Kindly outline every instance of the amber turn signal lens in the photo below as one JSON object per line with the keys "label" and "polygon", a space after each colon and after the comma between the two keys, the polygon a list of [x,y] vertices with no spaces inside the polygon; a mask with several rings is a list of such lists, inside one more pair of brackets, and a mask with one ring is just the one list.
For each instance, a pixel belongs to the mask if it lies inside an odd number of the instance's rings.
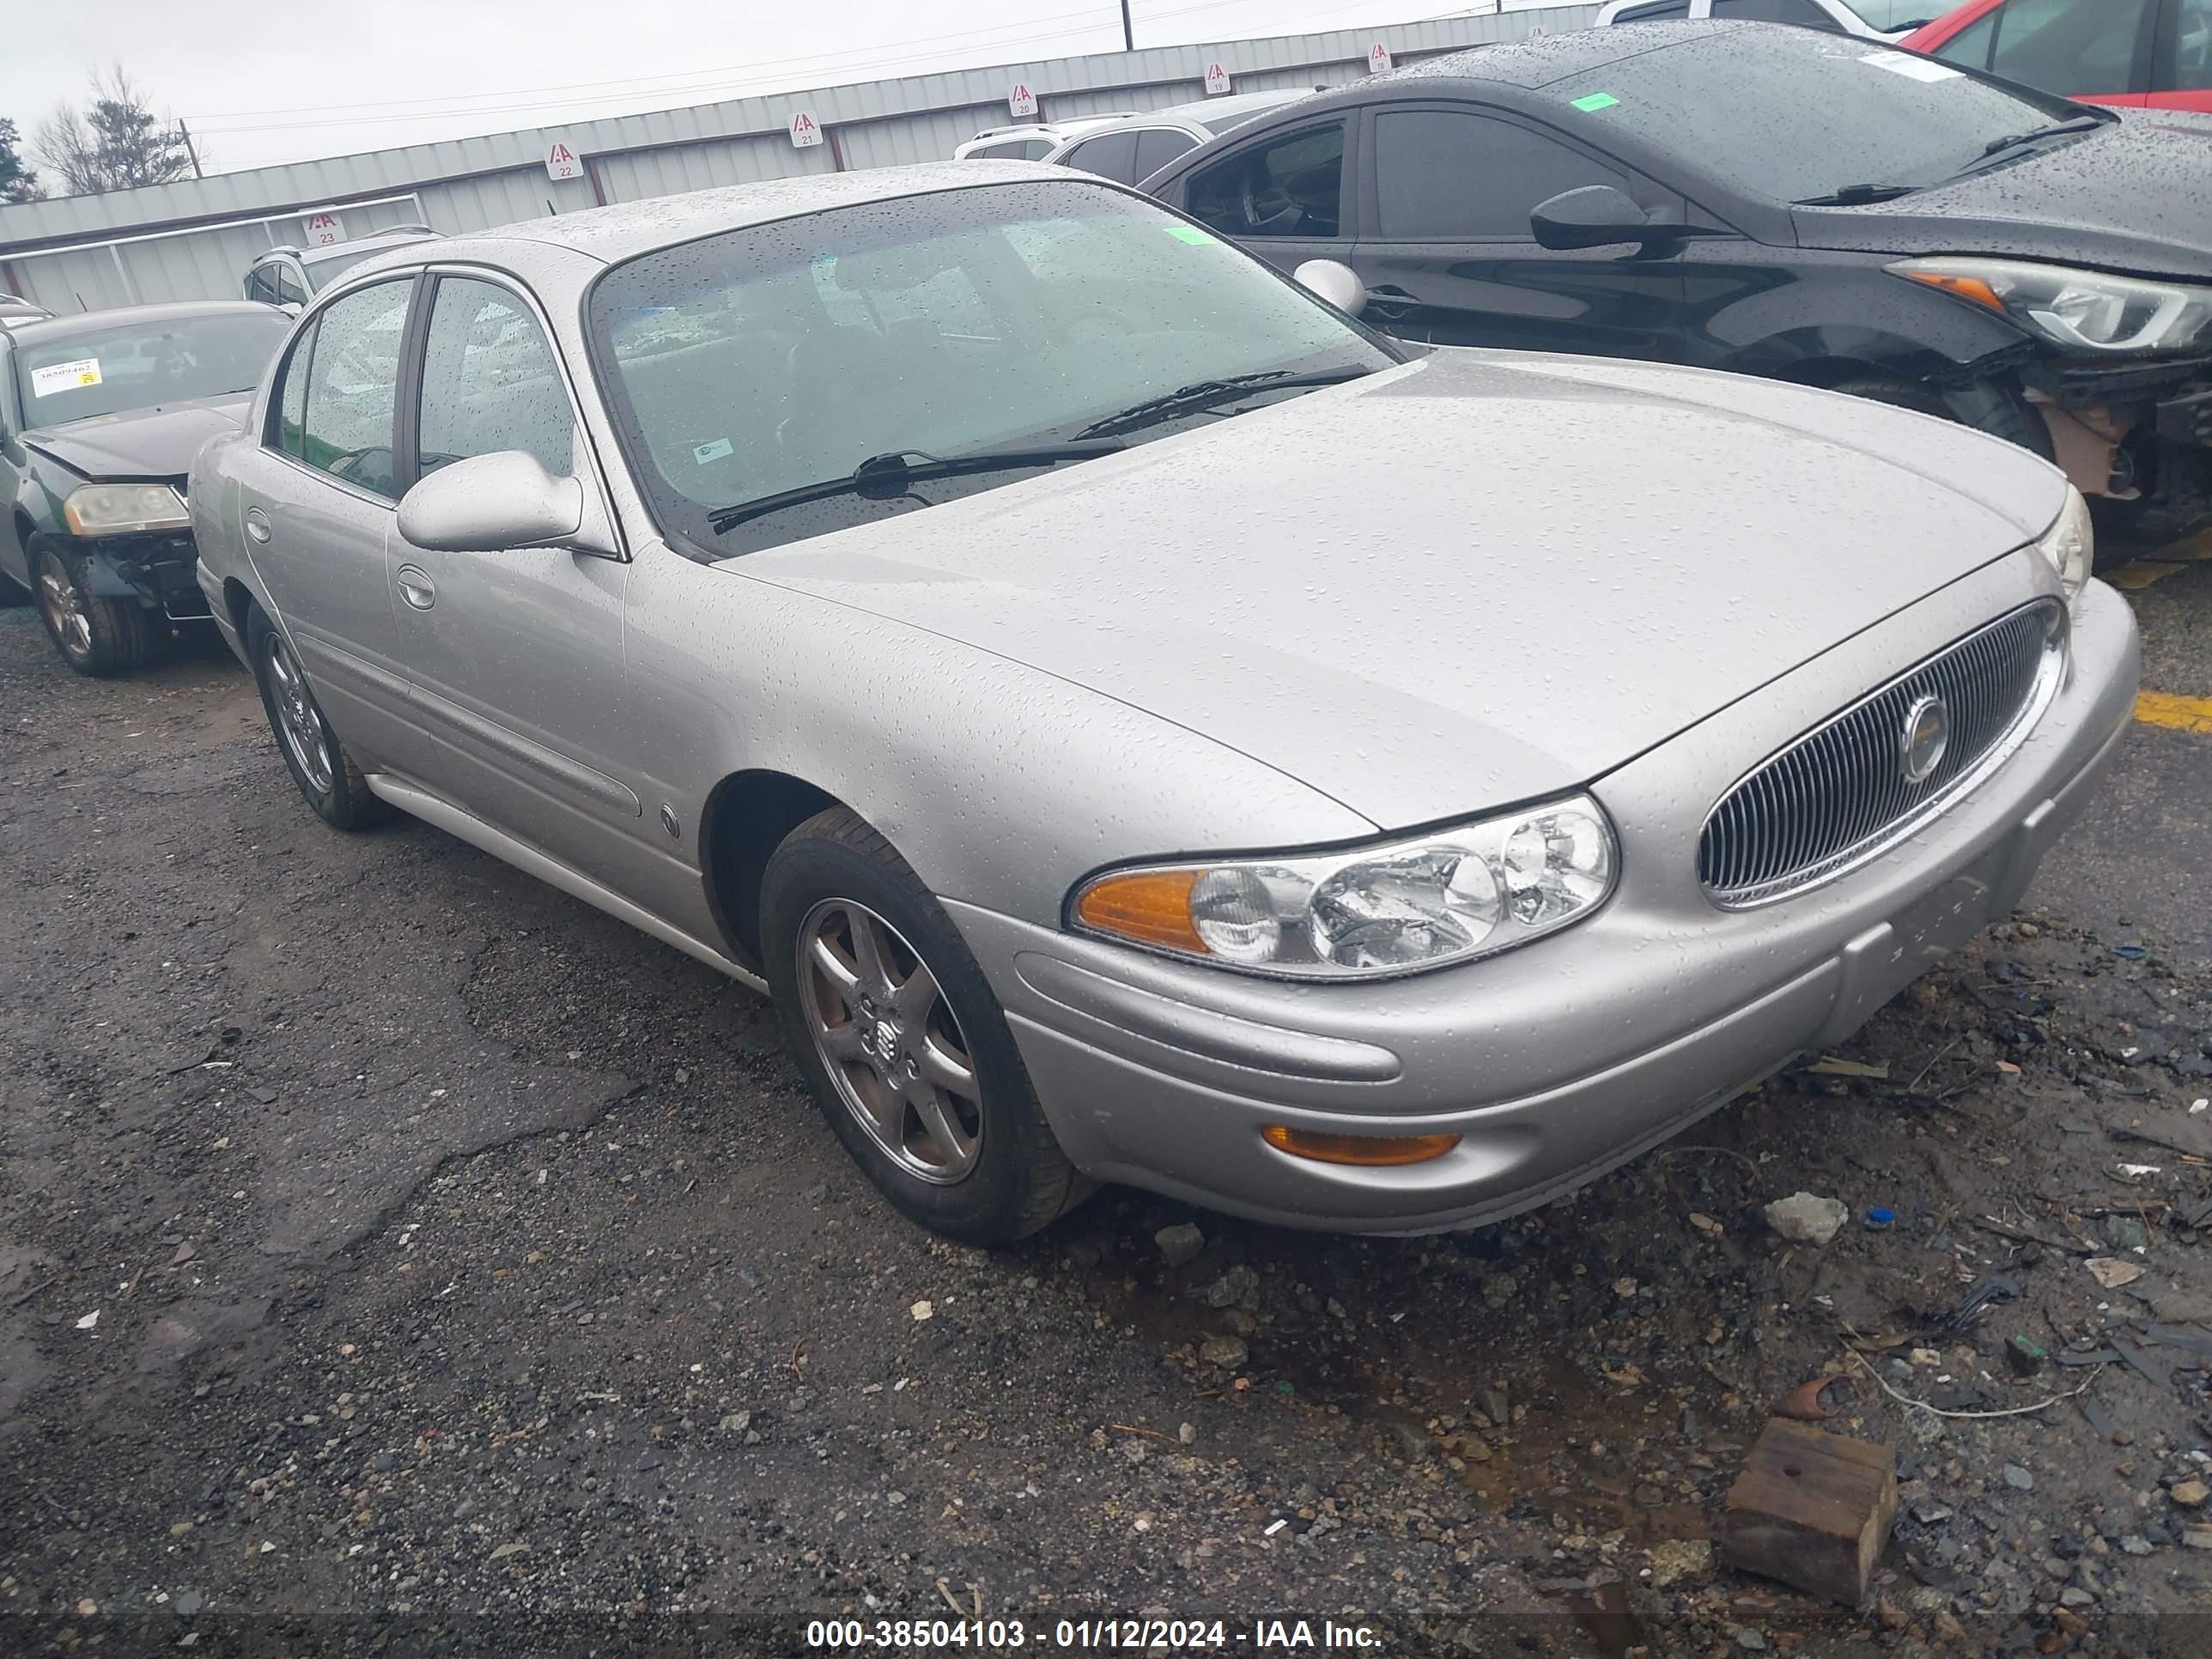
{"label": "amber turn signal lens", "polygon": [[1905,273],[1911,280],[1937,288],[2001,312],[2005,309],[2003,301],[1986,281],[1978,277],[1939,272],[1910,271]]}
{"label": "amber turn signal lens", "polygon": [[1429,1161],[1449,1153],[1462,1139],[1455,1133],[1391,1137],[1324,1133],[1298,1130],[1285,1125],[1271,1124],[1262,1127],[1262,1139],[1277,1149],[1297,1157],[1331,1164],[1370,1167],[1401,1166]]}
{"label": "amber turn signal lens", "polygon": [[1121,938],[1200,955],[1212,954],[1193,925],[1189,900],[1200,873],[1194,870],[1138,872],[1105,878],[1085,889],[1076,902],[1076,915],[1085,926]]}

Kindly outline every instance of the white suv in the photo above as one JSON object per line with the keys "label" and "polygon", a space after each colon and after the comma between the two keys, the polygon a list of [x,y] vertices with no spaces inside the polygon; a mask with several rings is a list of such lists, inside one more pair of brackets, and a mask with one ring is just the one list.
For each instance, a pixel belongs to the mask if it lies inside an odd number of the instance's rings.
{"label": "white suv", "polygon": [[1042,160],[1048,153],[1070,139],[1123,120],[1136,112],[1110,112],[1097,115],[1051,122],[1036,122],[987,129],[957,147],[951,159]]}
{"label": "white suv", "polygon": [[308,299],[338,274],[378,252],[439,235],[428,225],[411,223],[389,227],[348,241],[306,248],[287,245],[272,247],[258,257],[243,278],[243,297],[282,307],[296,314]]}
{"label": "white suv", "polygon": [[1595,21],[1598,25],[1701,18],[1786,23],[1875,39],[1895,40],[1947,11],[1953,0],[1611,0],[1601,7]]}

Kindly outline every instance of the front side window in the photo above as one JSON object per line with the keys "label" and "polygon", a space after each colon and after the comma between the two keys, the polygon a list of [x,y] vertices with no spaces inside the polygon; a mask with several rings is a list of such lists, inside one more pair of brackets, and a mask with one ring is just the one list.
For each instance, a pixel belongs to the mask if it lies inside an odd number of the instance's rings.
{"label": "front side window", "polygon": [[969,151],[969,159],[1041,161],[1055,147],[1049,140],[1032,138],[1002,142],[978,148]]}
{"label": "front side window", "polygon": [[1122,182],[1131,182],[1135,175],[1137,135],[1133,132],[1114,132],[1091,138],[1074,145],[1062,159],[1062,165]]}
{"label": "front side window", "polygon": [[1130,182],[1142,181],[1197,145],[1197,141],[1186,133],[1172,128],[1151,128],[1138,132],[1134,164]]}
{"label": "front side window", "polygon": [[284,367],[276,400],[278,412],[275,438],[276,447],[297,459],[305,459],[304,435],[307,387],[317,325],[311,322],[295,345]]}
{"label": "front side window", "polygon": [[306,383],[301,455],[307,464],[379,495],[395,500],[400,491],[394,452],[400,351],[413,286],[411,278],[377,284],[347,295],[320,313]]}
{"label": "front side window", "polygon": [[1845,6],[1871,28],[1885,33],[1895,33],[1917,27],[1933,20],[1949,9],[1942,0],[1843,0]]}
{"label": "front side window", "polygon": [[1841,28],[1836,19],[1812,0],[1712,0],[1709,15],[1716,19],[1765,21],[1815,27],[1833,31]]}
{"label": "front side window", "polygon": [[1938,60],[1955,66],[1983,71],[1987,71],[2002,6],[1984,14],[1981,17],[1932,50],[1929,55]]}
{"label": "front side window", "polygon": [[299,271],[288,263],[279,262],[275,268],[275,278],[279,302],[304,307],[310,296]]}
{"label": "front side window", "polygon": [[1545,135],[1502,119],[1456,111],[1423,110],[1380,112],[1375,122],[1376,198],[1379,234],[1392,240],[1457,239],[1531,240],[1530,210],[1559,191],[1601,183],[1626,188],[1627,178]]}
{"label": "front side window", "polygon": [[2172,58],[2160,77],[2158,90],[2212,91],[2212,0],[2175,0]]}
{"label": "front side window", "polygon": [[1997,9],[1995,40],[1988,66],[1995,75],[2058,95],[2131,91],[2136,50],[2143,23],[2155,0],[2008,0]]}
{"label": "front side window", "polygon": [[263,264],[254,267],[250,273],[246,285],[244,295],[246,299],[273,305],[280,302],[276,281],[276,266],[272,264]]}
{"label": "front side window", "polygon": [[1345,143],[1341,121],[1261,141],[1195,173],[1188,181],[1187,198],[1189,212],[1203,222],[1233,237],[1334,238],[1340,234],[1340,202]]}
{"label": "front side window", "polygon": [[1615,15],[1610,21],[1616,25],[1641,21],[1687,19],[1690,9],[1689,0],[1654,0],[1653,3],[1628,8]]}
{"label": "front side window", "polygon": [[[1869,39],[1801,29],[1698,32],[1555,82],[1543,90],[1559,102],[1559,126],[1601,149],[1613,131],[1638,138],[1749,197],[1779,203],[1808,203],[1863,185],[1920,190],[1987,164],[1990,142],[2076,118],[2083,112],[2061,99],[1950,71],[1923,57]],[[2081,141],[2075,134],[2052,143]]]}
{"label": "front side window", "polygon": [[265,310],[240,310],[121,325],[87,326],[61,336],[46,335],[34,345],[19,345],[13,354],[17,396],[27,429],[186,400],[252,392],[283,339],[289,319]]}
{"label": "front side window", "polygon": [[461,459],[507,451],[527,452],[556,477],[573,471],[574,415],[553,352],[534,316],[518,296],[502,287],[474,279],[442,276],[435,290],[427,332],[419,407],[417,449],[423,474]]}
{"label": "front side window", "polygon": [[[1034,461],[894,489],[850,493],[752,512],[780,494],[851,479],[864,461],[892,456],[975,459],[1070,443],[1137,443],[1223,416],[1222,410],[1308,389],[1267,383],[1312,374],[1352,377],[1397,361],[1392,351],[1224,241],[1140,198],[1071,178],[989,185],[855,206],[724,234],[632,259],[599,280],[586,305],[595,364],[632,467],[663,528],[714,560],[805,538],[1036,476]],[[692,344],[626,326],[635,315],[709,304],[737,320],[726,336]],[[1225,379],[1237,390],[1219,407],[1152,408],[1164,394]]]}

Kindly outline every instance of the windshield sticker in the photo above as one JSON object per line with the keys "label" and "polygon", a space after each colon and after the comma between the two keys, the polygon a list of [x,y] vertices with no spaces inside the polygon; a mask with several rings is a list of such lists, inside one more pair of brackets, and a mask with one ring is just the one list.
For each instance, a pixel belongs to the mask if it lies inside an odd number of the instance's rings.
{"label": "windshield sticker", "polygon": [[733,443],[726,438],[720,438],[694,447],[693,453],[696,464],[702,466],[731,455],[733,452]]}
{"label": "windshield sticker", "polygon": [[1620,101],[1614,95],[1606,92],[1597,92],[1571,100],[1572,107],[1583,112],[1594,112],[1616,106]]}
{"label": "windshield sticker", "polygon": [[1216,243],[1218,240],[1196,226],[1180,223],[1174,223],[1164,227],[1167,234],[1179,240],[1195,246],[1200,246]]}
{"label": "windshield sticker", "polygon": [[64,391],[99,386],[103,381],[99,362],[96,358],[87,358],[31,369],[31,388],[33,396],[41,398]]}
{"label": "windshield sticker", "polygon": [[1932,83],[1962,77],[1962,72],[1936,61],[1904,52],[1882,52],[1861,56],[1858,61],[1918,81]]}

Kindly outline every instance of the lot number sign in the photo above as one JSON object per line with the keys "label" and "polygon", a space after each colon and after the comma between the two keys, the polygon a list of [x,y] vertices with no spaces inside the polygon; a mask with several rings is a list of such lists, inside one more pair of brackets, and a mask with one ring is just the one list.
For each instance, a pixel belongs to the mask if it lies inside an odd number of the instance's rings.
{"label": "lot number sign", "polygon": [[335,245],[343,238],[337,214],[333,210],[323,210],[303,215],[307,244],[319,246]]}
{"label": "lot number sign", "polygon": [[583,160],[563,141],[556,140],[550,148],[545,157],[545,169],[550,179],[557,181],[581,177],[583,173]]}
{"label": "lot number sign", "polygon": [[810,111],[801,109],[793,115],[789,128],[790,142],[794,148],[802,149],[817,146],[823,143],[823,132],[817,119]]}
{"label": "lot number sign", "polygon": [[1016,83],[1010,89],[1007,100],[1011,114],[1016,118],[1035,118],[1038,112],[1038,101],[1034,93],[1025,83]]}
{"label": "lot number sign", "polygon": [[1208,64],[1204,73],[1204,87],[1207,96],[1227,94],[1231,89],[1231,79],[1225,67],[1217,60]]}
{"label": "lot number sign", "polygon": [[1391,56],[1388,49],[1382,44],[1378,42],[1370,46],[1367,56],[1369,71],[1372,74],[1382,74],[1393,67]]}

